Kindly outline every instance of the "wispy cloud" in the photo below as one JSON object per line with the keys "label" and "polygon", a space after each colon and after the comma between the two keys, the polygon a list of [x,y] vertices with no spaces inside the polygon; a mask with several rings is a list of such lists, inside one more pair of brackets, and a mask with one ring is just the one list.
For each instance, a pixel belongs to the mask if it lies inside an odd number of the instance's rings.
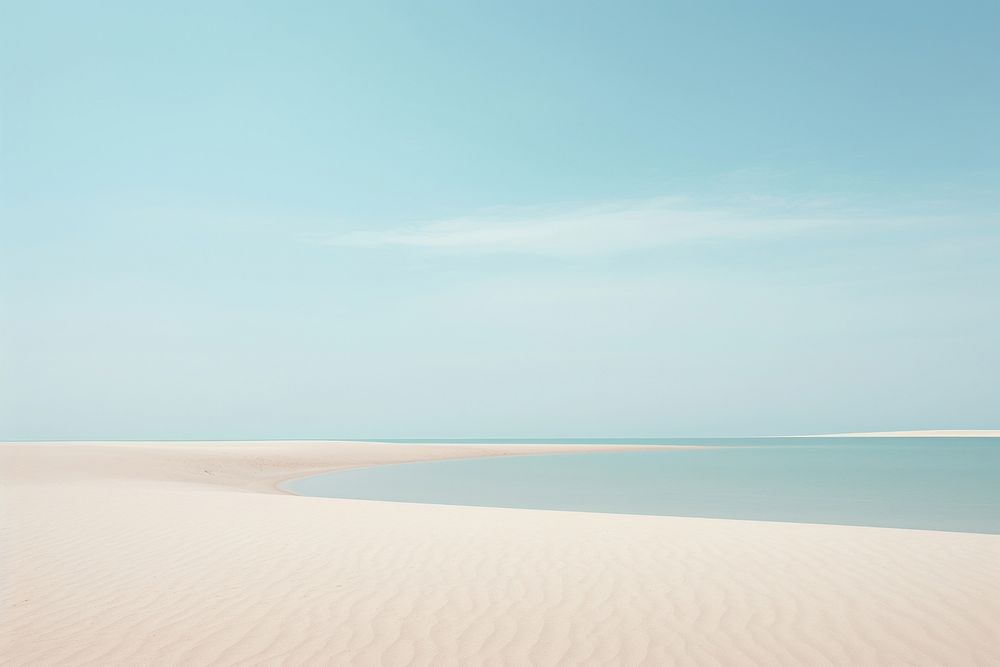
{"label": "wispy cloud", "polygon": [[700,205],[682,198],[655,198],[593,205],[498,210],[482,214],[421,223],[385,229],[350,231],[325,240],[331,245],[355,247],[404,247],[442,251],[468,251],[498,253],[576,254],[627,251],[695,241],[730,240],[799,232],[843,221],[843,216],[834,215],[826,206],[772,199],[723,205]]}

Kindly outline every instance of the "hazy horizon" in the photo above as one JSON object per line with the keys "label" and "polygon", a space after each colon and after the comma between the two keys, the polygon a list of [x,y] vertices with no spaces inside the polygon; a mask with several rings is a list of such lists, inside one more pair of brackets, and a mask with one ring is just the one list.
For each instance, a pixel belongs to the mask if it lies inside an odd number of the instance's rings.
{"label": "hazy horizon", "polygon": [[941,6],[896,2],[833,5],[632,3],[432,3],[418,8],[405,3],[175,3],[160,8],[113,1],[91,5],[45,1],[8,6],[0,40],[0,440],[123,439],[695,437],[997,427],[1000,345],[1000,5],[967,1]]}

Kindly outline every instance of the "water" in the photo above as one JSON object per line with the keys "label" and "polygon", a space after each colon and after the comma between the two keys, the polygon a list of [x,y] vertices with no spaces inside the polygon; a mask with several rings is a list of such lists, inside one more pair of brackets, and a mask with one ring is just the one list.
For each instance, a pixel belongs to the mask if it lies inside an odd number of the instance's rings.
{"label": "water", "polygon": [[[411,502],[820,523],[1000,533],[1000,438],[783,438],[689,439],[634,439],[610,441],[623,444],[702,444],[719,446],[711,449],[553,455],[410,463],[330,473],[288,483],[287,488],[302,495]],[[609,440],[524,440],[533,443],[609,442]]]}

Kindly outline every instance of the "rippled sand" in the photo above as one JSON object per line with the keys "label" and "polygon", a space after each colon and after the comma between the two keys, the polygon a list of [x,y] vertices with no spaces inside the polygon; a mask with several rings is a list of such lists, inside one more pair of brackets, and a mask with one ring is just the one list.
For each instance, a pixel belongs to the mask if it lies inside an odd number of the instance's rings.
{"label": "rippled sand", "polygon": [[0,620],[0,665],[480,665],[620,664],[765,665],[984,665],[1000,663],[1000,536],[874,528],[406,504],[296,497],[275,491],[274,485],[283,479],[333,468],[414,460],[553,451],[554,447],[457,446],[273,442],[255,443],[0,444],[0,522],[3,610]]}

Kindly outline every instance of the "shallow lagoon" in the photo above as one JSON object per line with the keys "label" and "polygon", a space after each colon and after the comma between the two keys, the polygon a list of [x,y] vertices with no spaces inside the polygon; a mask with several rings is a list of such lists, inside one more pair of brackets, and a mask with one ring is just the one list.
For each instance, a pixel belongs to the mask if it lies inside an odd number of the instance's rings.
{"label": "shallow lagoon", "polygon": [[712,447],[698,450],[659,450],[494,458],[401,464],[329,473],[288,483],[286,489],[302,495],[411,502],[821,523],[1000,533],[1000,438],[809,438],[671,439],[594,439],[522,441],[540,443],[698,444]]}

